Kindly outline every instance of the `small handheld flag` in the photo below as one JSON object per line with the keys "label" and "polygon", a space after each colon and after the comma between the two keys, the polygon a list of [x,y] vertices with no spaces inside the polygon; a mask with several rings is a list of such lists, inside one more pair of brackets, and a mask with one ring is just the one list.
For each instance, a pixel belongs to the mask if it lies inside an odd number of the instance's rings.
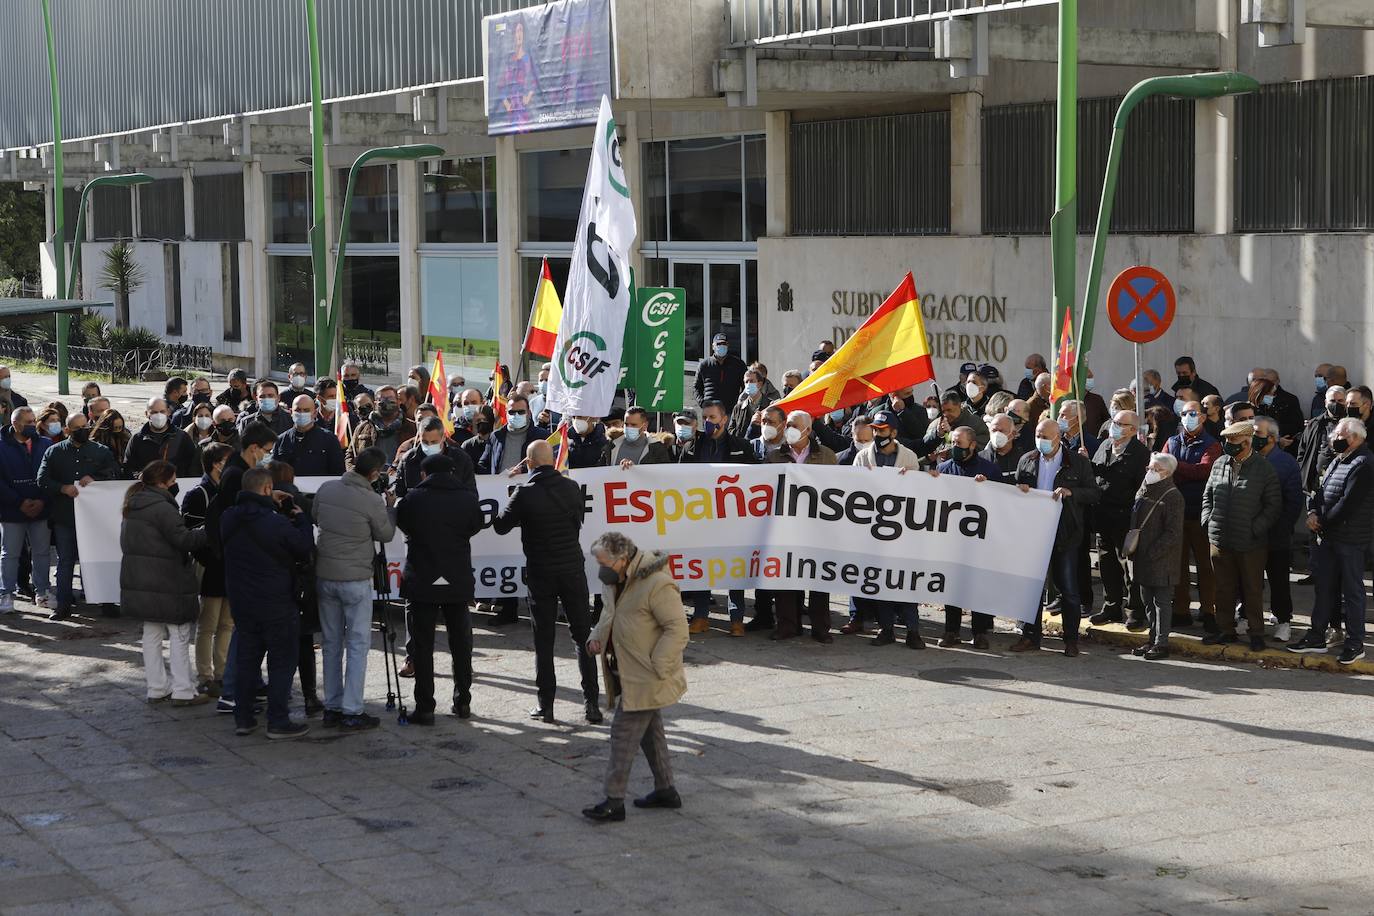
{"label": "small handheld flag", "polygon": [[1072,393],[1073,386],[1073,369],[1075,361],[1075,347],[1072,331],[1072,309],[1066,309],[1060,340],[1057,350],[1051,400],[1056,401]]}
{"label": "small handheld flag", "polygon": [[562,319],[563,307],[553,283],[547,258],[544,258],[531,309],[530,319],[523,349],[527,353],[548,358],[553,356],[559,327]]}
{"label": "small handheld flag", "polygon": [[448,390],[448,379],[442,357],[442,350],[437,350],[429,385],[429,393],[431,401],[437,408],[447,436],[453,436],[454,426],[450,413]]}
{"label": "small handheld flag", "polygon": [[505,383],[504,373],[498,358],[495,367],[492,382],[492,405],[495,416],[495,426],[498,428],[506,426],[508,422],[508,414],[506,402],[501,393]]}
{"label": "small handheld flag", "polygon": [[335,434],[341,446],[346,449],[349,445],[351,437],[351,426],[349,422],[349,416],[351,409],[348,399],[344,395],[344,388],[341,368],[336,377],[338,406],[335,415]]}
{"label": "small handheld flag", "polygon": [[568,422],[565,418],[559,425],[553,434],[547,440],[554,449],[554,468],[560,472],[565,472],[568,467],[569,440],[568,433]]}

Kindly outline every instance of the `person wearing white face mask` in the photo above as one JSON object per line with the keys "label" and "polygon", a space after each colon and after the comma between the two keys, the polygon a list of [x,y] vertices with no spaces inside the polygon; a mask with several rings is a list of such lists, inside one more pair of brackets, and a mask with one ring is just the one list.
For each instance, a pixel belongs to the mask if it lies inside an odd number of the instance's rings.
{"label": "person wearing white face mask", "polygon": [[1129,557],[1132,582],[1139,590],[1149,629],[1149,638],[1145,644],[1133,650],[1133,654],[1151,660],[1168,658],[1168,641],[1173,615],[1173,591],[1180,575],[1180,558],[1183,553],[1184,499],[1173,480],[1178,464],[1174,457],[1164,452],[1150,455],[1148,468],[1135,498],[1130,524],[1134,537],[1134,545]]}
{"label": "person wearing white face mask", "polygon": [[1185,502],[1182,555],[1179,575],[1173,598],[1173,615],[1172,628],[1191,626],[1189,555],[1197,568],[1200,614],[1205,628],[1210,632],[1217,632],[1214,577],[1209,543],[1201,522],[1203,490],[1213,465],[1222,452],[1221,443],[1203,428],[1201,403],[1194,399],[1184,403],[1180,412],[1180,429],[1165,444],[1164,451],[1176,458],[1175,480]]}
{"label": "person wearing white face mask", "polygon": [[980,456],[995,464],[1002,473],[1008,477],[1012,477],[1022,456],[1033,447],[1033,440],[1028,444],[1023,437],[1017,436],[1016,425],[1008,413],[1001,413],[994,416],[990,422],[989,445],[980,452]]}
{"label": "person wearing white face mask", "polygon": [[976,415],[982,415],[987,396],[988,382],[978,371],[968,372],[961,390],[969,410]]}
{"label": "person wearing white face mask", "polygon": [[477,414],[479,409],[484,403],[481,393],[474,388],[468,388],[463,390],[459,397],[453,404],[451,408],[453,421],[456,428],[455,436],[461,441],[466,437],[472,435]]}
{"label": "person wearing white face mask", "polygon": [[[1132,511],[1150,459],[1149,449],[1137,438],[1139,419],[1134,411],[1120,410],[1113,416],[1108,428],[1108,438],[1099,445],[1092,459],[1098,485],[1102,495],[1092,514],[1092,526],[1099,540],[1099,564],[1104,596],[1102,609],[1089,620],[1094,625],[1125,621],[1132,632],[1144,631],[1147,626],[1138,591],[1132,583],[1128,586],[1123,560],[1124,541],[1130,526]],[[1089,571],[1080,568],[1080,578]]]}
{"label": "person wearing white face mask", "polygon": [[730,434],[746,439],[753,438],[757,433],[753,420],[759,411],[772,403],[764,393],[764,378],[758,370],[750,369],[746,371],[743,391],[731,411],[728,425]]}
{"label": "person wearing white face mask", "polygon": [[297,396],[301,394],[307,394],[314,397],[316,392],[307,387],[308,378],[304,364],[298,362],[293,364],[288,371],[288,381],[292,396]]}
{"label": "person wearing white face mask", "polygon": [[775,406],[770,406],[759,413],[758,420],[759,435],[749,441],[754,451],[755,460],[761,464],[770,461],[770,456],[786,445],[783,434],[787,414]]}
{"label": "person wearing white face mask", "polygon": [[629,407],[625,414],[622,434],[609,444],[604,454],[602,464],[606,466],[618,466],[623,469],[638,465],[645,465],[671,463],[673,457],[667,445],[651,437],[648,428],[648,413],[642,407]]}
{"label": "person wearing white face mask", "polygon": [[249,424],[256,423],[264,424],[277,436],[293,428],[289,409],[280,401],[278,385],[269,379],[260,379],[255,386],[255,400],[245,404],[237,420],[238,430],[241,436]]}
{"label": "person wearing white face mask", "polygon": [[548,429],[534,424],[528,399],[522,395],[517,394],[510,397],[507,403],[507,425],[494,431],[490,436],[486,447],[478,464],[478,473],[497,474],[508,472],[522,465],[528,444],[540,439],[547,439],[551,433]]}
{"label": "person wearing white face mask", "polygon": [[136,476],[153,460],[166,460],[173,464],[179,477],[192,477],[195,457],[193,444],[186,432],[170,426],[170,411],[164,398],[156,397],[148,400],[147,421],[143,427],[131,437],[125,454],[124,469],[126,475]]}
{"label": "person wearing white face mask", "polygon": [[214,443],[214,435],[211,405],[204,403],[196,405],[183,429],[190,438],[194,447],[192,451],[193,457],[192,476],[198,476],[203,473],[202,456],[202,448],[205,444]]}
{"label": "person wearing white face mask", "polygon": [[295,398],[291,406],[292,428],[278,436],[272,452],[272,460],[290,464],[297,476],[306,477],[324,476],[337,477],[344,473],[346,463],[342,447],[332,429],[328,429],[316,422],[317,407],[313,396],[301,394]]}
{"label": "person wearing white face mask", "polygon": [[400,462],[395,477],[394,490],[398,500],[423,480],[422,466],[425,459],[434,455],[447,455],[454,464],[452,473],[461,486],[475,488],[475,467],[466,450],[454,444],[446,435],[442,421],[436,416],[427,416],[419,421],[417,437]]}
{"label": "person wearing white face mask", "polygon": [[598,418],[581,416],[571,418],[568,436],[568,468],[572,469],[598,466],[609,443],[605,427]]}
{"label": "person wearing white face mask", "polygon": [[[829,593],[814,591],[788,590],[775,593],[776,628],[771,639],[782,640],[801,635],[801,611],[804,604],[811,623],[811,636],[818,642],[828,644],[835,639],[830,633]],[[793,464],[837,465],[836,454],[813,435],[813,419],[804,411],[793,411],[787,416],[783,434],[786,446],[768,459],[771,463]]]}

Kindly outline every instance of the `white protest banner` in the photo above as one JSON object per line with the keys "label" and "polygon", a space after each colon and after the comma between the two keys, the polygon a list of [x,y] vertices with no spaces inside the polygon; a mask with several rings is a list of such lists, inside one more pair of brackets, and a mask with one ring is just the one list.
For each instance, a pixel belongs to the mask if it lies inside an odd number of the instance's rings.
{"label": "white protest banner", "polygon": [[555,370],[550,376],[546,405],[549,410],[567,415],[602,417],[610,412],[622,360],[623,339],[631,299],[629,258],[638,229],[622,161],[617,130],[608,99],[603,96],[593,144],[553,360]]}
{"label": "white protest banner", "polygon": [[[669,569],[684,590],[742,588],[813,589],[834,594],[951,605],[1022,620],[1032,619],[1037,609],[1061,507],[1044,492],[1025,493],[1009,485],[921,473],[898,474],[895,470],[795,465],[667,465],[577,470],[572,475],[583,487],[586,512],[582,533],[584,547],[607,529],[622,532],[642,548],[669,553]],[[127,482],[89,485],[75,503],[87,601],[118,602],[119,512]],[[523,554],[517,531],[498,537],[489,525],[521,479],[479,477],[479,495],[488,526],[470,542],[478,597],[515,597],[525,594]],[[393,576],[399,577],[405,541],[400,535],[387,549]],[[301,490],[312,493],[323,478],[298,478]],[[589,581],[595,582],[594,560],[588,558]]]}

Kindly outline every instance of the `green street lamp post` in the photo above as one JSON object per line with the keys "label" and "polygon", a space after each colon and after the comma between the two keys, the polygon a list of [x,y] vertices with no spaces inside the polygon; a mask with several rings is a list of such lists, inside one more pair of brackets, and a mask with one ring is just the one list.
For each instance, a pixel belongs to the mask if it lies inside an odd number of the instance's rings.
{"label": "green street lamp post", "polygon": [[1091,347],[1098,303],[1101,275],[1127,123],[1130,115],[1140,103],[1151,96],[1162,95],[1183,98],[1208,99],[1256,91],[1260,86],[1253,77],[1234,71],[1224,71],[1184,75],[1164,76],[1144,80],[1134,86],[1125,96],[1114,119],[1112,140],[1110,146],[1078,334],[1074,371],[1075,390],[1083,390],[1086,368],[1084,361]]}
{"label": "green street lamp post", "polygon": [[99,176],[90,180],[82,189],[74,232],[73,249],[66,287],[64,294],[67,299],[75,299],[77,282],[80,272],[82,236],[88,201],[94,190],[100,187],[131,187],[152,182],[153,178],[147,174],[135,172],[135,173]]}
{"label": "green street lamp post", "polygon": [[[1076,194],[1078,71],[1077,0],[1059,0],[1059,53],[1057,71],[1055,211],[1050,224],[1053,293],[1051,313],[1051,355],[1056,354],[1066,313],[1071,312],[1076,293],[1077,198]],[[1057,416],[1058,402],[1051,405],[1051,414]]]}

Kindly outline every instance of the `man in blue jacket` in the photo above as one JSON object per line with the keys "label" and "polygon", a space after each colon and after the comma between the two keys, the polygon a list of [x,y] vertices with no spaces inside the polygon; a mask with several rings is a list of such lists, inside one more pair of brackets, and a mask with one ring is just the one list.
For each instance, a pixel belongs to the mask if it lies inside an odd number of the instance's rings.
{"label": "man in blue jacket", "polygon": [[1282,510],[1279,518],[1270,531],[1265,572],[1270,588],[1270,605],[1274,619],[1274,638],[1282,643],[1291,640],[1291,623],[1293,612],[1290,578],[1293,532],[1303,508],[1302,472],[1297,460],[1280,446],[1281,431],[1277,419],[1265,416],[1255,418],[1254,448],[1269,461],[1278,476],[1282,497]]}
{"label": "man in blue jacket", "polygon": [[267,737],[274,739],[296,738],[310,731],[308,726],[289,719],[290,692],[298,659],[299,611],[295,596],[295,564],[309,559],[314,546],[310,518],[297,506],[290,507],[290,520],[280,512],[272,496],[271,471],[255,467],[244,472],[236,506],[225,511],[220,521],[226,584],[235,627],[236,646],[233,663],[237,666],[235,712],[236,735],[251,735],[258,726],[253,712],[255,687],[265,654],[268,668]]}
{"label": "man in blue jacket", "polygon": [[293,400],[291,415],[292,427],[278,435],[272,450],[272,460],[292,465],[295,474],[300,477],[328,476],[340,477],[346,469],[343,450],[332,428],[326,428],[318,422],[316,402],[310,394],[300,394]]}
{"label": "man in blue jacket", "polygon": [[[951,457],[938,465],[930,474],[935,477],[945,474],[962,477],[970,477],[979,483],[988,481],[1008,483],[997,464],[979,452],[974,431],[968,427],[958,427],[952,434]],[[975,611],[971,615],[971,630],[974,649],[986,650],[990,648],[988,634],[994,630],[994,615]],[[962,608],[946,604],[944,632],[938,644],[942,647],[957,647],[960,643]],[[910,605],[914,609],[919,605]]]}
{"label": "man in blue jacket", "polygon": [[35,605],[46,608],[50,606],[48,496],[38,485],[38,472],[51,440],[38,434],[33,409],[23,406],[14,409],[11,415],[12,425],[0,431],[0,528],[4,532],[0,544],[0,614],[13,612],[21,555],[27,539],[32,555],[32,573],[35,590]]}

